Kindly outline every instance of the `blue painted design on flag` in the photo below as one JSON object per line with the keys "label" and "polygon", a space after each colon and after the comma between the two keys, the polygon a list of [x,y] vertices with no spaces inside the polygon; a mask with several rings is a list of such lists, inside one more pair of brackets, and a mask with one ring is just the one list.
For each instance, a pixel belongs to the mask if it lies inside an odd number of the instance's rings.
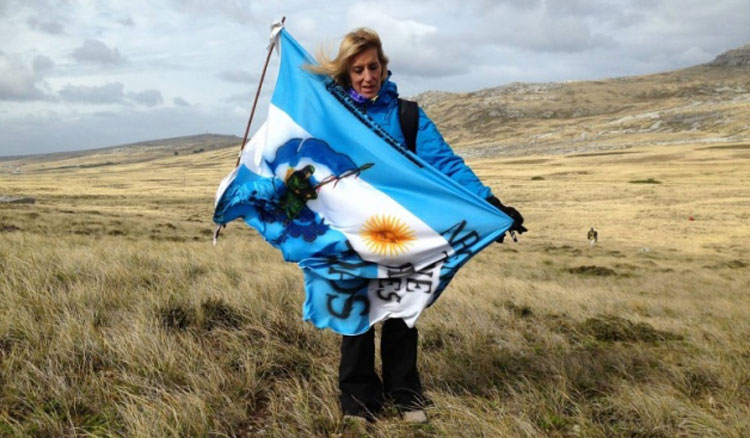
{"label": "blue painted design on flag", "polygon": [[[241,217],[273,245],[281,250],[285,260],[298,263],[305,276],[306,299],[302,316],[319,327],[350,335],[362,333],[379,320],[398,316],[413,325],[421,311],[436,300],[462,265],[505,232],[512,223],[510,218],[432,167],[397,142],[352,103],[346,92],[332,82],[330,78],[309,73],[303,66],[315,62],[286,31],[280,32],[281,63],[269,113],[268,129],[275,129],[265,137],[258,137],[253,147],[245,150],[239,168],[225,179],[218,194],[214,221],[220,225]],[[299,139],[301,131],[312,138]]]}
{"label": "blue painted design on flag", "polygon": [[312,161],[319,163],[324,163],[334,174],[341,174],[349,170],[357,169],[357,165],[345,154],[336,152],[324,141],[314,138],[308,139],[292,139],[286,143],[277,150],[275,159],[268,163],[269,167],[274,171],[283,164],[295,167],[301,159],[308,158]]}

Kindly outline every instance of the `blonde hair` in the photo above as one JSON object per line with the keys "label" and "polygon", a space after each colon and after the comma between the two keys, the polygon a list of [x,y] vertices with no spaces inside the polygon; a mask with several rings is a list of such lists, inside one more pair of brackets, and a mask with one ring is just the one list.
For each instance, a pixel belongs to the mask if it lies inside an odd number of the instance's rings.
{"label": "blonde hair", "polygon": [[378,34],[373,30],[366,28],[358,28],[346,34],[341,42],[338,53],[334,59],[330,59],[322,50],[319,50],[316,59],[319,65],[313,65],[309,64],[304,67],[315,74],[324,74],[330,76],[338,84],[346,88],[350,87],[349,71],[352,58],[364,51],[374,48],[377,50],[378,57],[382,70],[381,82],[387,78],[388,72],[387,68],[388,60],[383,51],[381,41]]}

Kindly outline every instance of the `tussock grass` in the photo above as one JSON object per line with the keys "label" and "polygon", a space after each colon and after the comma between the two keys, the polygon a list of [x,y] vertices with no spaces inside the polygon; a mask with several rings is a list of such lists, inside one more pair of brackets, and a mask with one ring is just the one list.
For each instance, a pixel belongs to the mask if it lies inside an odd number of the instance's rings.
{"label": "tussock grass", "polygon": [[[430,425],[418,427],[403,425],[392,407],[366,433],[375,437],[742,437],[750,435],[750,305],[746,221],[750,214],[746,188],[750,167],[743,161],[725,159],[733,150],[690,148],[677,163],[658,159],[664,150],[640,151],[638,169],[605,155],[575,159],[553,156],[505,167],[502,160],[471,163],[506,203],[524,211],[530,231],[518,244],[493,245],[464,267],[442,298],[419,319],[423,384],[433,403]],[[55,437],[59,436],[144,437],[224,436],[231,437],[349,437],[336,402],[339,337],[300,321],[304,285],[299,271],[243,224],[230,224],[217,247],[210,246],[212,198],[215,185],[232,164],[233,151],[209,151],[138,163],[0,176],[4,192],[36,196],[36,205],[0,205],[0,436]],[[625,183],[644,171],[667,181],[657,192]],[[590,249],[584,235],[591,225],[599,229],[600,245]],[[708,218],[721,209],[721,227]]]}

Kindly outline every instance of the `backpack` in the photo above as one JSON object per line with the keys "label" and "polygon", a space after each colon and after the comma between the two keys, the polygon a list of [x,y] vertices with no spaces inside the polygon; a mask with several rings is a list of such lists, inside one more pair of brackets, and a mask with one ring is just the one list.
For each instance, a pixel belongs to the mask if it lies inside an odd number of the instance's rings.
{"label": "backpack", "polygon": [[400,98],[398,99],[399,107],[399,120],[401,129],[406,141],[407,148],[413,153],[416,153],[416,140],[418,128],[418,121],[419,117],[418,106],[416,102],[405,100]]}

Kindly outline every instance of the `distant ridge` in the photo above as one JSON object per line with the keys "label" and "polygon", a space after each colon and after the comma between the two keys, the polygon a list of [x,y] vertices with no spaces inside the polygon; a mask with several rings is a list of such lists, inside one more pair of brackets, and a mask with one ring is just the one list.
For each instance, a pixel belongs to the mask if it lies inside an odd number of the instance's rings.
{"label": "distant ridge", "polygon": [[241,138],[234,135],[225,135],[219,134],[206,133],[200,134],[174,137],[159,139],[143,141],[132,143],[110,146],[107,148],[120,147],[145,146],[162,146],[171,144],[192,143],[228,142],[235,142],[239,145]]}
{"label": "distant ridge", "polygon": [[111,152],[122,152],[149,149],[155,152],[160,148],[165,153],[174,155],[197,152],[201,149],[204,151],[233,146],[239,147],[242,138],[232,135],[226,135],[206,133],[193,135],[143,141],[102,147],[91,149],[30,155],[0,156],[0,161],[9,160],[45,161],[66,158],[77,158],[97,154],[105,154]]}

